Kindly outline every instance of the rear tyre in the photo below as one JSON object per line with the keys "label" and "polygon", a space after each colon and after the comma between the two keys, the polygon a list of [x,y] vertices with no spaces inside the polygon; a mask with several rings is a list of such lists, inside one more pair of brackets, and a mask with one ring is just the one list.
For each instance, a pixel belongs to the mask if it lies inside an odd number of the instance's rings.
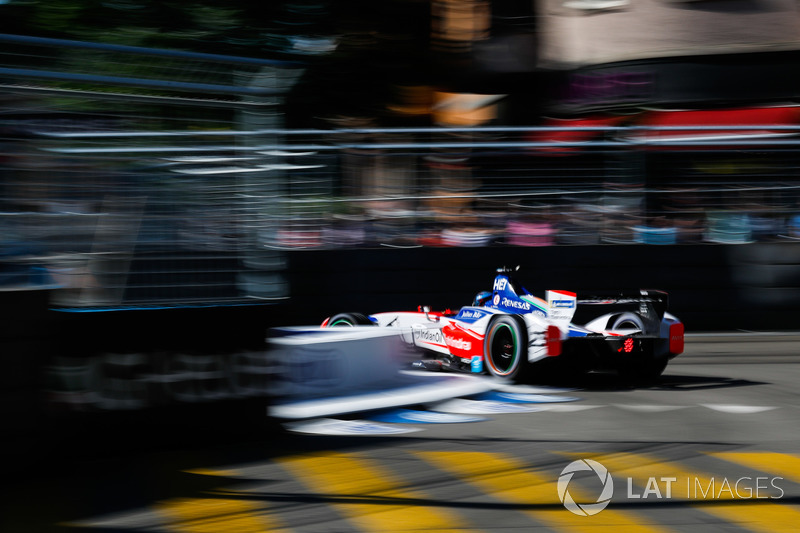
{"label": "rear tyre", "polygon": [[332,317],[328,322],[327,327],[352,327],[366,325],[375,325],[368,317],[363,314],[357,313],[341,313]]}
{"label": "rear tyre", "polygon": [[527,364],[527,337],[526,330],[518,319],[512,316],[501,315],[491,323],[486,335],[484,349],[486,370],[489,374],[499,379],[510,381],[520,380]]}
{"label": "rear tyre", "polygon": [[615,330],[620,329],[637,329],[644,332],[644,322],[639,314],[627,312],[616,317],[611,329]]}

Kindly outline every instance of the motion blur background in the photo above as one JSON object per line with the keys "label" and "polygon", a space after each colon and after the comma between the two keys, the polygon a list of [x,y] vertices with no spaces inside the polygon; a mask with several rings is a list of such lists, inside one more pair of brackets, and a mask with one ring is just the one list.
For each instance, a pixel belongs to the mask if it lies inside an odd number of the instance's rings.
{"label": "motion blur background", "polygon": [[179,382],[184,370],[230,366],[230,361],[185,357],[166,370],[157,370],[170,352],[216,354],[261,350],[268,326],[320,322],[330,312],[467,304],[502,264],[522,264],[521,277],[530,290],[653,287],[670,291],[673,311],[693,330],[794,327],[800,290],[800,136],[800,17],[794,0],[335,0],[187,2],[60,0],[0,0],[0,278],[3,394],[23,405],[56,404],[71,409],[133,407],[174,400],[152,397],[133,376],[162,372]]}

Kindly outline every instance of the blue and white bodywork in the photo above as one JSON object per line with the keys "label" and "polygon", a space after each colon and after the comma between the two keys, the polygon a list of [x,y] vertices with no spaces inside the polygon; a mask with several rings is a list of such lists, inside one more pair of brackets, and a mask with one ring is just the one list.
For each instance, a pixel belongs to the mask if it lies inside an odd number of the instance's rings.
{"label": "blue and white bodywork", "polygon": [[[582,371],[612,366],[623,373],[639,377],[658,377],[669,360],[683,351],[683,324],[675,317],[666,312],[667,294],[661,291],[644,291],[600,297],[592,296],[580,297],[574,292],[562,290],[546,290],[543,298],[536,297],[511,277],[512,269],[498,269],[491,291],[478,292],[472,305],[453,311],[434,312],[422,306],[415,311],[385,312],[368,315],[344,313],[325,320],[322,327],[368,325],[396,329],[402,340],[433,357],[419,362],[422,367],[487,373],[502,379],[519,379],[546,359],[557,360]],[[589,316],[583,323],[576,323],[579,314]]]}

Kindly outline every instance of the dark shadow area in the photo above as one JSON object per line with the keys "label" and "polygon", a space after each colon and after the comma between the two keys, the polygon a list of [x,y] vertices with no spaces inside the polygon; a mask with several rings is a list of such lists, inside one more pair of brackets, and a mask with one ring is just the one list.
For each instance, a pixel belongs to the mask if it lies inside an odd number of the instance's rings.
{"label": "dark shadow area", "polygon": [[[265,417],[265,404],[261,401],[189,408],[160,409],[154,412],[108,413],[64,419],[14,442],[9,448],[10,468],[5,468],[5,482],[14,492],[4,503],[0,526],[3,531],[77,531],[82,529],[63,524],[96,516],[149,507],[157,502],[175,498],[207,498],[210,491],[243,480],[233,477],[195,473],[191,470],[213,471],[216,465],[223,469],[228,465],[270,460],[277,457],[331,450],[352,450],[362,447],[391,446],[397,438],[308,437],[285,432],[279,423]],[[107,528],[90,528],[91,531],[115,531]],[[242,497],[233,493],[225,498]]]}
{"label": "dark shadow area", "polygon": [[670,2],[673,7],[681,8],[687,10],[699,12],[724,13],[739,13],[743,14],[754,13],[762,13],[770,11],[780,11],[777,7],[771,10],[771,3],[758,1],[754,2],[749,0],[709,0],[700,2]]}
{"label": "dark shadow area", "polygon": [[659,381],[645,388],[657,390],[673,390],[677,391],[686,390],[698,390],[767,385],[771,384],[767,382],[711,376],[684,376],[667,374],[662,376]]}
{"label": "dark shadow area", "polygon": [[765,382],[737,379],[720,376],[704,376],[682,375],[666,373],[656,379],[636,381],[622,376],[613,371],[598,371],[571,375],[547,375],[527,381],[528,384],[548,386],[581,388],[590,391],[620,391],[643,390],[672,390],[676,391],[712,389],[766,385],[770,384]]}

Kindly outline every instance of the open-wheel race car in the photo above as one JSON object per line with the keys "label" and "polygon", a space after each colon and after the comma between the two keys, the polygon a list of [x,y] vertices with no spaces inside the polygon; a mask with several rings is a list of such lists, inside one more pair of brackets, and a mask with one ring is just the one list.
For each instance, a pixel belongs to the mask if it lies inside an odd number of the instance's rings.
{"label": "open-wheel race car", "polygon": [[434,312],[425,306],[413,311],[384,312],[368,315],[357,313],[342,313],[325,319],[322,327],[371,326],[395,328],[404,342],[422,351],[426,357],[414,365],[425,369],[485,373],[501,379],[520,381],[548,362],[558,362],[560,367],[575,372],[604,369],[617,369],[623,376],[641,379],[656,379],[665,369],[670,359],[684,351],[684,326],[676,317],[667,312],[668,296],[664,291],[646,290],[622,292],[607,296],[578,296],[574,291],[546,290],[543,298],[535,297],[511,277],[517,269],[499,268],[491,291],[478,292],[472,304],[453,311]]}

